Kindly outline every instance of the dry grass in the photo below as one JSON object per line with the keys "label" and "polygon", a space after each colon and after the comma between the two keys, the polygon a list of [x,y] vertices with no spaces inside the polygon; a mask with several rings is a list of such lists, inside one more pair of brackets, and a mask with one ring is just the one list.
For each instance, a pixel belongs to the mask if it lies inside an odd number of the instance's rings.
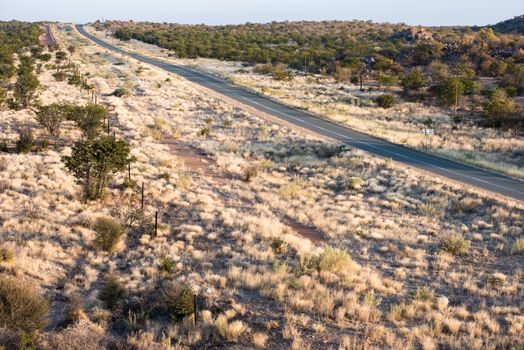
{"label": "dry grass", "polygon": [[[80,190],[59,160],[79,134],[73,125],[64,125],[60,143],[38,153],[2,155],[0,203],[0,246],[14,253],[10,263],[0,262],[1,271],[30,281],[51,299],[50,330],[39,337],[42,348],[61,348],[55,344],[71,344],[72,349],[106,347],[112,342],[122,348],[155,349],[225,346],[279,348],[505,348],[521,339],[523,326],[521,259],[518,246],[523,237],[524,209],[400,168],[395,164],[276,125],[205,94],[186,81],[162,71],[144,66],[140,75],[135,61],[108,53],[63,30],[56,33],[58,39],[78,46],[73,59],[90,75],[100,94],[110,93],[129,80],[133,82],[134,97],[100,96],[101,102],[112,105],[114,131],[129,142],[136,160],[131,170],[136,186],[122,188],[118,177],[103,201],[86,204],[79,199]],[[173,320],[161,296],[167,286],[188,286],[198,295],[197,327],[193,326],[191,315]],[[179,130],[179,142],[200,150],[209,169],[199,172],[191,169],[147,130]],[[127,229],[119,248],[110,254],[96,250],[93,244],[97,236],[92,225],[100,217],[112,217]],[[37,140],[43,134],[31,111],[1,111],[5,125],[0,136],[12,144],[22,123],[34,129]],[[53,79],[46,70],[41,74],[47,100],[82,99],[83,93]],[[317,245],[288,226],[290,219],[321,232],[323,240]],[[243,182],[246,167],[259,164],[257,176]],[[156,211],[161,225],[157,237],[153,237],[151,228]],[[442,244],[448,234],[462,237],[457,244]],[[118,287],[104,293],[111,275]],[[145,183],[145,202],[141,211],[140,186]],[[462,242],[470,243],[466,254],[451,254],[462,249]],[[203,126],[212,129],[207,138],[198,135]],[[59,329],[67,318],[72,322],[67,329]]]}

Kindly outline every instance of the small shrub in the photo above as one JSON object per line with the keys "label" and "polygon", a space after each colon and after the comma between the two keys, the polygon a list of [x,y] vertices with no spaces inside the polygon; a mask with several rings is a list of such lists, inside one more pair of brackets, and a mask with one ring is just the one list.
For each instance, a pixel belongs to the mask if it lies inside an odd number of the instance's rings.
{"label": "small shrub", "polygon": [[162,257],[161,258],[158,267],[160,271],[165,271],[163,272],[171,273],[175,265],[175,261],[170,257],[168,256],[164,256]]}
{"label": "small shrub", "polygon": [[486,283],[489,287],[496,288],[501,286],[505,284],[507,280],[507,276],[501,273],[497,272],[492,274],[487,278]]}
{"label": "small shrub", "polygon": [[299,178],[298,178],[282,186],[280,189],[280,193],[282,197],[287,198],[299,198],[306,184],[306,181]]}
{"label": "small shrub", "polygon": [[194,313],[194,300],[195,294],[192,288],[188,286],[179,286],[181,287],[167,289],[164,293],[165,302],[167,306],[168,311],[174,320],[178,320],[190,314]]}
{"label": "small shrub", "polygon": [[8,151],[8,145],[7,141],[3,140],[1,141],[0,142],[0,153],[7,153]]}
{"label": "small shrub", "polygon": [[30,286],[20,282],[20,280],[6,277],[0,277],[0,328],[4,327],[8,329],[30,333],[34,333],[43,329],[47,322],[46,318],[49,310],[48,302],[43,296]]}
{"label": "small shrub", "polygon": [[441,207],[429,202],[427,203],[423,203],[418,206],[419,212],[423,215],[427,217],[439,217],[443,215],[443,210]]}
{"label": "small shrub", "polygon": [[207,137],[210,135],[211,131],[211,129],[207,126],[205,127],[204,127],[200,130],[199,134],[202,136]]}
{"label": "small shrub", "polygon": [[19,137],[17,141],[16,142],[16,149],[17,153],[27,153],[31,151],[35,145],[35,141],[32,133],[31,130],[27,129],[23,129],[19,131]]}
{"label": "small shrub", "polygon": [[511,249],[512,254],[519,255],[524,255],[524,238],[519,238],[512,244]]}
{"label": "small shrub", "polygon": [[343,273],[348,271],[352,269],[355,264],[348,253],[345,251],[330,247],[326,247],[323,252],[319,255],[318,260],[318,271],[328,271],[334,273]]}
{"label": "small shrub", "polygon": [[274,238],[271,244],[271,247],[273,251],[277,254],[281,254],[286,252],[287,250],[288,245],[286,241],[282,239],[278,238]]}
{"label": "small shrub", "polygon": [[430,288],[426,287],[422,287],[418,288],[415,294],[415,299],[421,301],[432,301],[434,297],[434,293]]}
{"label": "small shrub", "polygon": [[52,75],[55,79],[55,80],[60,82],[65,80],[67,78],[67,74],[64,72],[57,72]]}
{"label": "small shrub", "polygon": [[113,219],[105,218],[98,218],[95,223],[93,228],[96,233],[96,237],[94,241],[95,246],[99,249],[109,252],[114,251],[121,240],[124,234],[124,230],[120,224]]}
{"label": "small shrub", "polygon": [[12,250],[8,248],[4,247],[0,247],[0,263],[3,262],[9,262],[13,261],[14,257],[14,254]]}
{"label": "small shrub", "polygon": [[179,175],[176,180],[175,185],[176,188],[181,189],[189,188],[192,184],[193,183],[192,178],[191,176],[187,175]]}
{"label": "small shrub", "polygon": [[361,189],[363,183],[363,179],[359,177],[350,177],[346,182],[346,187],[349,189],[353,190],[357,190]]}
{"label": "small shrub", "polygon": [[114,275],[110,275],[106,280],[101,290],[99,295],[99,299],[104,302],[105,306],[110,309],[115,309],[119,302],[125,295],[125,291],[118,281]]}
{"label": "small shrub", "polygon": [[460,234],[455,233],[449,234],[443,237],[440,242],[440,247],[441,249],[454,255],[461,255],[466,253],[469,249],[469,244]]}
{"label": "small shrub", "polygon": [[257,176],[258,172],[258,166],[254,165],[250,165],[243,169],[244,175],[244,179],[246,182],[250,182],[251,180]]}
{"label": "small shrub", "polygon": [[164,180],[169,181],[171,177],[171,174],[167,172],[164,172],[160,174],[156,177],[160,180]]}
{"label": "small shrub", "polygon": [[378,96],[375,100],[375,101],[379,107],[386,109],[388,109],[392,107],[395,103],[395,98],[393,95],[389,94],[385,94]]}
{"label": "small shrub", "polygon": [[120,87],[116,89],[109,95],[111,96],[120,97],[118,98],[130,96],[132,95],[132,92],[128,89],[124,87]]}

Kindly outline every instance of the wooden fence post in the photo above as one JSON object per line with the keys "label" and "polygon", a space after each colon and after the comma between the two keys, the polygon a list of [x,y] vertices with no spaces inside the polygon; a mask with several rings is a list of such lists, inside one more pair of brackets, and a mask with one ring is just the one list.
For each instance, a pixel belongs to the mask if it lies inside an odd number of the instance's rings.
{"label": "wooden fence post", "polygon": [[141,191],[141,209],[144,210],[144,182],[142,182]]}

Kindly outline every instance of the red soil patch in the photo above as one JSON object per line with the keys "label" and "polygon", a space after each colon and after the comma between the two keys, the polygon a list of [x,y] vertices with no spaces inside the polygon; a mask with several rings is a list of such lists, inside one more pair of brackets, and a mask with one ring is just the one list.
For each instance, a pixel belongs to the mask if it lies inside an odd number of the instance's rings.
{"label": "red soil patch", "polygon": [[[223,182],[229,179],[233,178],[222,172],[216,170],[216,163],[214,159],[210,157],[204,152],[195,147],[188,145],[176,140],[167,138],[163,140],[162,143],[168,145],[169,149],[180,159],[184,162],[184,166],[190,170],[191,172],[201,174]],[[285,224],[293,229],[297,234],[310,240],[316,244],[322,243],[326,241],[326,238],[324,234],[314,228],[305,225],[289,217],[285,217],[283,220]]]}

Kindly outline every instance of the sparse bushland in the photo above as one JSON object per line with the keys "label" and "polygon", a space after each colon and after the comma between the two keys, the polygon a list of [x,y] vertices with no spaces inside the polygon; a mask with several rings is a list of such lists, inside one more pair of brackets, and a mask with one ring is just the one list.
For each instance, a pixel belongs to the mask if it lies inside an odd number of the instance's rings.
{"label": "sparse bushland", "polygon": [[36,103],[39,94],[40,82],[34,72],[34,59],[27,56],[22,56],[20,59],[20,63],[17,72],[17,79],[13,88],[13,97],[12,104],[14,108],[26,108]]}
{"label": "sparse bushland", "polygon": [[99,249],[109,252],[111,252],[115,250],[122,239],[125,233],[123,227],[117,222],[112,219],[108,218],[98,218],[93,225],[93,229],[96,233],[96,237],[94,241],[94,245]]}
{"label": "sparse bushland", "polygon": [[[392,162],[298,132],[239,109],[198,90],[188,82],[153,68],[136,78],[137,64],[130,60],[124,65],[113,65],[123,59],[81,39],[69,25],[54,25],[57,39],[76,43],[78,52],[71,59],[94,78],[100,102],[115,110],[111,122],[117,136],[128,142],[136,159],[130,170],[133,181],[145,184],[143,210],[140,186],[118,186],[128,174],[119,175],[99,202],[82,202],[73,176],[66,172],[59,158],[70,151],[68,144],[82,136],[73,123],[63,123],[60,144],[43,152],[27,154],[4,153],[0,162],[0,245],[14,250],[15,262],[0,267],[40,287],[50,300],[49,329],[32,338],[34,345],[44,349],[130,348],[143,349],[237,347],[288,348],[455,348],[506,348],[519,341],[522,327],[519,305],[521,255],[511,253],[511,247],[522,233],[522,208],[454,184],[425,177]],[[128,230],[124,248],[110,255],[93,249],[96,233],[92,228],[97,217],[112,217]],[[196,327],[191,316],[174,319],[161,295],[165,288],[189,285],[199,295]],[[87,102],[87,94],[79,88],[55,81],[47,69],[38,76],[47,88],[42,94],[43,101],[74,101],[79,104]],[[20,125],[27,125],[39,138],[42,133],[29,110],[4,112],[5,128],[0,129],[0,139],[13,145]],[[455,256],[439,248],[442,233],[459,232],[471,243],[467,256]],[[148,131],[158,118],[166,128],[181,130],[179,139],[156,140]],[[131,78],[138,92],[132,100],[106,96]],[[255,181],[241,181],[246,165],[261,164]],[[153,238],[151,221],[157,210],[160,223],[168,223],[172,230],[161,228]],[[441,209],[439,215],[421,215],[420,204],[430,203]],[[300,181],[295,197],[282,197],[282,188]],[[213,132],[206,138],[199,137],[198,130],[212,118]],[[277,254],[272,247],[275,238],[287,242],[287,249]],[[363,180],[360,190],[350,189],[346,182],[353,177]],[[163,257],[169,257],[170,272],[158,270]],[[229,152],[223,146],[226,141],[239,145],[238,151]],[[179,186],[180,179],[191,179],[191,186]],[[111,273],[118,288],[108,288]],[[76,295],[82,299],[81,307],[71,301]],[[369,104],[379,119],[383,111]],[[171,77],[158,91],[156,84]],[[157,179],[164,173],[170,173],[169,179]],[[221,127],[230,119],[232,128]],[[320,256],[325,267],[319,268]],[[267,77],[274,84],[282,84]]]}
{"label": "sparse bushland", "polygon": [[30,333],[41,331],[47,322],[47,315],[49,307],[48,302],[42,295],[31,286],[12,277],[0,276],[0,326],[8,329]]}

